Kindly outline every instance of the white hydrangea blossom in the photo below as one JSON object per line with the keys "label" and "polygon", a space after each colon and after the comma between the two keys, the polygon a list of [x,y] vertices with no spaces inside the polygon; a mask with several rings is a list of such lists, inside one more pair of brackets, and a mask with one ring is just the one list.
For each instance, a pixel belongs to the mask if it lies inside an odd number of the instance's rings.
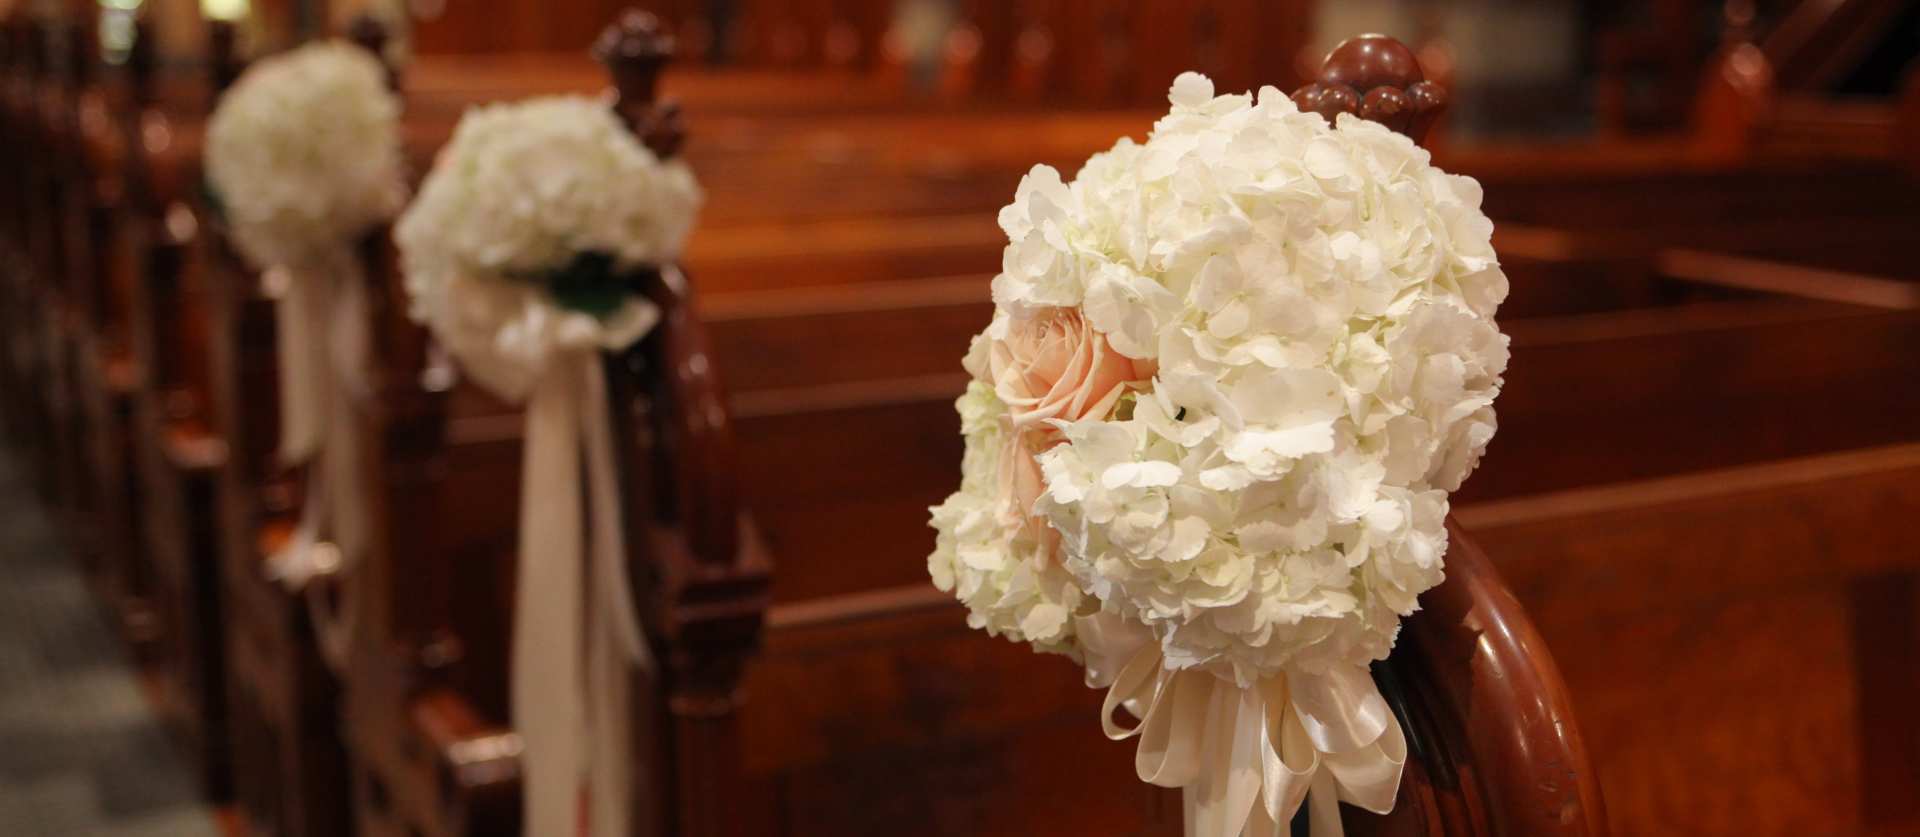
{"label": "white hydrangea blossom", "polygon": [[1035,533],[1022,525],[1020,514],[998,489],[1001,449],[1008,441],[1004,420],[1007,409],[988,384],[975,380],[957,402],[966,441],[961,489],[931,511],[938,534],[935,552],[929,557],[929,571],[938,589],[952,593],[970,609],[969,626],[1017,641],[1028,641],[1043,651],[1075,655],[1071,618],[1082,602],[1074,580],[1057,561],[1048,560]]}
{"label": "white hydrangea blossom", "polygon": [[386,85],[384,68],[372,55],[355,46],[333,42],[313,44],[257,62],[222,97],[207,127],[205,170],[241,253],[259,269],[280,266],[299,268],[326,263],[341,245],[394,216],[406,200],[403,157],[399,136],[400,101]]}
{"label": "white hydrangea blossom", "polygon": [[469,372],[509,400],[524,397],[552,352],[584,348],[617,348],[633,343],[657,322],[658,310],[642,299],[630,297],[604,317],[555,306],[538,278],[563,268],[582,253],[608,254],[621,268],[675,262],[695,221],[704,197],[689,167],[681,160],[662,161],[627,130],[603,101],[570,95],[479,107],[465,114],[396,230],[416,319],[428,323]]}
{"label": "white hydrangea blossom", "polygon": [[[1010,319],[1077,306],[1116,351],[1153,364],[1158,373],[1109,415],[1058,423],[1066,441],[1038,454],[1046,488],[1036,508],[1060,535],[1058,563],[1076,580],[1078,591],[1054,599],[1139,620],[1159,637],[1168,668],[1202,668],[1245,685],[1290,668],[1314,672],[1385,657],[1418,595],[1441,581],[1448,496],[1476,465],[1496,426],[1492,407],[1507,361],[1507,341],[1491,318],[1507,292],[1475,181],[1441,172],[1413,142],[1377,124],[1343,115],[1334,126],[1268,87],[1257,95],[1215,96],[1210,80],[1190,72],[1174,83],[1171,110],[1143,145],[1126,140],[1092,159],[1071,184],[1045,166],[1031,171],[999,218],[1011,241],[992,292],[1000,314],[981,339],[1003,339]],[[999,443],[985,419],[969,419],[969,485],[998,460],[979,451]],[[955,512],[935,512],[942,547],[980,538]],[[964,596],[979,622],[1012,636],[1015,613]],[[990,413],[993,405],[963,401],[963,412]]]}

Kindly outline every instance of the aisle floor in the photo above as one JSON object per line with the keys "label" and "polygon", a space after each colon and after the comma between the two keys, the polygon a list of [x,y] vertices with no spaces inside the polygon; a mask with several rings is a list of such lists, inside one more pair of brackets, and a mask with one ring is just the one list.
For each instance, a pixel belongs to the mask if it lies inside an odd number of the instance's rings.
{"label": "aisle floor", "polygon": [[126,652],[112,633],[73,560],[53,532],[18,463],[0,456],[0,834],[28,837],[216,837],[211,811],[199,800],[191,775],[142,695]]}

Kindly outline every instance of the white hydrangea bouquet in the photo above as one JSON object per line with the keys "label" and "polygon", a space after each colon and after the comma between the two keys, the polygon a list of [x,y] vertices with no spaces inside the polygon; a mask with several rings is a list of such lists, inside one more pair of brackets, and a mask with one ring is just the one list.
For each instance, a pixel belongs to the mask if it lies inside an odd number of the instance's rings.
{"label": "white hydrangea bouquet", "polygon": [[[704,198],[688,166],[676,159],[662,159],[622,124],[606,102],[577,96],[484,106],[466,114],[395,231],[415,317],[426,324],[469,376],[505,400],[526,403],[511,688],[513,722],[523,744],[524,834],[629,834],[632,778],[627,774],[628,665],[648,663],[627,580],[617,478],[601,353],[624,350],[643,338],[660,319],[659,309],[644,296],[641,279],[650,272],[677,282],[674,265]],[[583,789],[589,801],[589,831],[577,831]]]}
{"label": "white hydrangea bouquet", "polygon": [[[1383,813],[1394,805],[1406,742],[1368,670],[1391,651],[1401,621],[1443,577],[1448,496],[1473,469],[1496,427],[1493,409],[1509,350],[1492,317],[1507,291],[1475,181],[1441,172],[1411,140],[1371,121],[1304,113],[1276,89],[1217,97],[1208,78],[1188,72],[1173,83],[1170,110],[1143,145],[1126,139],[1090,160],[1071,184],[1045,165],[1030,171],[999,219],[1010,240],[992,290],[997,311],[964,360],[972,380],[958,404],[966,444],[961,489],[931,511],[938,544],[928,563],[934,583],[966,604],[971,626],[1083,662],[1091,686],[1107,689],[1105,728],[1116,739],[1140,735],[1137,763],[1142,780],[1186,790],[1189,835],[1280,835],[1312,791],[1314,834],[1339,833],[1338,800]],[[1114,719],[1120,706],[1140,720],[1129,728]]]}
{"label": "white hydrangea bouquet", "polygon": [[265,564],[269,573],[293,590],[308,592],[323,651],[335,668],[344,667],[353,617],[351,601],[343,595],[338,608],[309,583],[322,574],[346,572],[366,548],[368,512],[359,496],[359,448],[349,397],[367,391],[369,345],[365,280],[357,249],[366,234],[395,217],[407,199],[398,96],[388,87],[385,65],[365,49],[341,42],[320,42],[261,60],[246,71],[221,98],[209,122],[203,157],[208,197],[240,256],[262,274],[262,290],[275,299],[280,408],[279,458],[288,466],[308,465],[306,497],[294,538]]}
{"label": "white hydrangea bouquet", "polygon": [[622,125],[605,102],[571,95],[484,106],[465,114],[397,230],[416,318],[430,325],[471,375],[509,399],[523,400],[553,353],[578,348],[622,349],[641,338],[657,320],[658,310],[617,278],[638,266],[672,264],[691,229],[703,197],[689,167],[681,160],[661,160]]}
{"label": "white hydrangea bouquet", "polygon": [[400,101],[387,84],[385,67],[367,50],[342,42],[319,42],[261,60],[248,69],[221,98],[206,128],[205,169],[208,183],[239,252],[258,269],[328,266],[343,242],[352,243],[371,229],[394,218],[407,198],[399,131]]}

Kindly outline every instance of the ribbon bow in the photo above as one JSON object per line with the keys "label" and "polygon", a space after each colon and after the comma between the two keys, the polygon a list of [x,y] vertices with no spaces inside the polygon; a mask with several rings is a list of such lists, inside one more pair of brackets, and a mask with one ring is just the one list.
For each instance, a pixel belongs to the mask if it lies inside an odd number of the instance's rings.
{"label": "ribbon bow", "polygon": [[[1309,804],[1312,837],[1343,837],[1338,805],[1341,800],[1382,815],[1392,809],[1407,754],[1403,732],[1364,666],[1347,666],[1320,673],[1289,671],[1244,687],[1204,671],[1166,669],[1158,643],[1146,628],[1109,613],[1078,618],[1077,628],[1085,650],[1088,686],[1108,689],[1103,706],[1103,728],[1113,741],[1139,737],[1135,769],[1144,782],[1183,789],[1185,832],[1190,837],[1281,837],[1303,803]],[[1115,720],[1115,708],[1125,709],[1140,721],[1128,728]]]}
{"label": "ribbon bow", "polygon": [[342,585],[337,606],[311,581],[322,575],[342,576],[358,562],[368,544],[369,514],[360,495],[363,455],[353,401],[368,391],[369,326],[364,274],[351,246],[334,247],[313,265],[272,267],[263,276],[263,288],[276,302],[281,431],[278,456],[285,466],[307,465],[307,489],[300,520],[289,543],[267,559],[266,573],[295,593],[304,593],[323,657],[336,672],[345,670],[358,607],[351,585]]}

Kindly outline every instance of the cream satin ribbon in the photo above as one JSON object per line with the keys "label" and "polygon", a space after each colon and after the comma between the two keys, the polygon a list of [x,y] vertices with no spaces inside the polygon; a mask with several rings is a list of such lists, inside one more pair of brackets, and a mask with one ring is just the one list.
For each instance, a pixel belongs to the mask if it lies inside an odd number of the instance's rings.
{"label": "cream satin ribbon", "polygon": [[[1342,837],[1338,806],[1341,800],[1381,815],[1392,810],[1406,758],[1404,734],[1365,667],[1355,666],[1317,674],[1290,671],[1245,688],[1200,670],[1165,670],[1159,645],[1144,627],[1105,613],[1075,621],[1086,655],[1088,686],[1107,689],[1102,726],[1113,741],[1137,737],[1136,770],[1142,780],[1159,786],[1182,788],[1187,837],[1282,837],[1302,803],[1310,805],[1312,837]],[[1123,707],[1140,722],[1129,729],[1114,720],[1115,709]]]}
{"label": "cream satin ribbon", "polygon": [[361,450],[354,400],[368,393],[370,338],[364,275],[351,247],[341,247],[321,263],[300,269],[274,268],[262,277],[266,292],[276,300],[281,426],[279,458],[285,465],[307,465],[307,489],[300,521],[289,543],[267,560],[267,574],[294,592],[304,594],[323,659],[337,672],[345,671],[357,615],[357,599],[349,582],[337,585],[337,606],[313,580],[322,574],[344,579],[368,546],[369,521],[362,490]]}
{"label": "cream satin ribbon", "polygon": [[[649,670],[653,663],[642,637],[628,578],[617,477],[606,390],[597,351],[575,349],[558,354],[534,388],[527,407],[511,681],[512,721],[522,740],[524,834],[533,837],[579,834],[610,837],[630,834],[632,811],[630,664]],[[578,829],[582,787],[588,798],[587,829]],[[586,506],[581,501],[584,446]]]}

